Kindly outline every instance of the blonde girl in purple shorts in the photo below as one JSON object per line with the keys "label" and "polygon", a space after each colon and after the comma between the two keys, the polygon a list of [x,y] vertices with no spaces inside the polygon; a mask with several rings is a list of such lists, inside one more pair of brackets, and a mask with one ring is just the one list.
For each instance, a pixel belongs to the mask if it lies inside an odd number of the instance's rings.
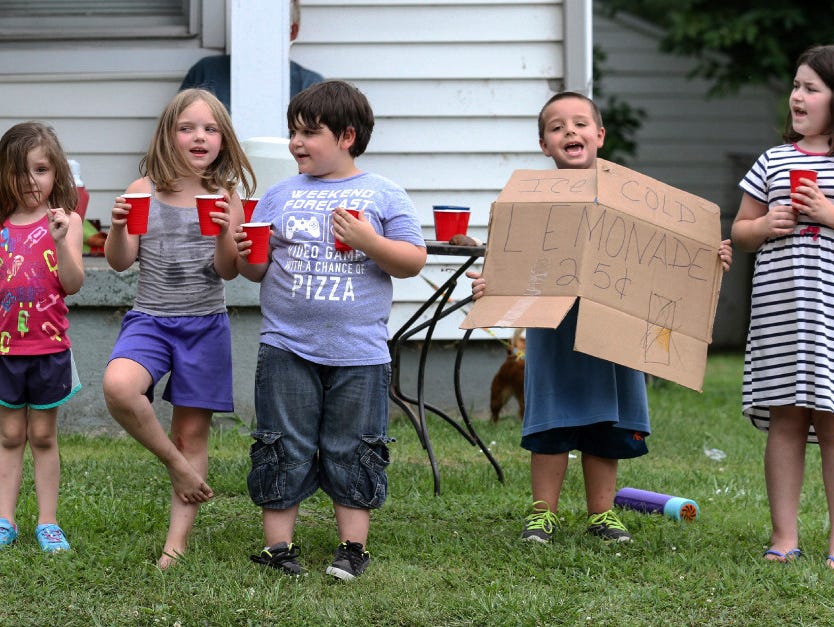
{"label": "blonde girl in purple shorts", "polygon": [[[254,187],[254,176],[232,128],[230,118],[220,101],[206,90],[190,89],[178,93],[164,109],[149,148],[139,167],[143,177],[130,184],[125,193],[151,193],[147,234],[129,234],[126,225],[131,206],[122,195],[116,199],[112,212],[112,224],[104,249],[109,265],[119,272],[139,261],[139,275],[134,307],[125,317],[103,379],[104,396],[111,414],[121,426],[165,464],[172,484],[170,525],[158,566],[164,570],[183,554],[200,504],[212,498],[213,492],[207,482],[209,436],[212,413],[233,411],[230,327],[225,305],[223,281],[235,278],[237,250],[232,234],[243,218],[242,201],[235,191],[240,182],[248,196]],[[221,232],[215,236],[201,235],[194,196],[209,193],[222,195],[211,217]],[[174,405],[169,437],[156,416],[151,403],[153,388],[165,374],[171,374],[162,397]]]}

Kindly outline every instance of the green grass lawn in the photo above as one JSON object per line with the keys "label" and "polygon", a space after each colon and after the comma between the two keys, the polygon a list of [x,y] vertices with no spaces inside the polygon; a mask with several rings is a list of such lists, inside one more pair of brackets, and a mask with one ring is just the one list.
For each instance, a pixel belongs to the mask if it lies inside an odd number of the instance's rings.
{"label": "green grass lawn", "polygon": [[[509,415],[496,424],[478,421],[479,433],[502,465],[507,479],[502,486],[485,458],[436,417],[430,419],[434,448],[441,467],[441,496],[434,496],[430,467],[409,422],[399,416],[391,420],[393,443],[389,501],[373,515],[369,547],[373,560],[364,577],[346,584],[323,574],[338,540],[330,504],[320,493],[303,504],[296,536],[309,575],[295,580],[255,566],[247,558],[262,545],[261,518],[246,493],[249,439],[244,430],[218,430],[212,435],[210,482],[218,497],[201,509],[187,557],[176,568],[163,573],[154,566],[167,526],[169,481],[161,465],[129,438],[61,437],[63,478],[59,515],[74,551],[49,557],[41,553],[33,536],[36,508],[28,455],[17,519],[21,534],[17,544],[0,552],[4,598],[0,607],[0,625],[662,625],[821,625],[834,623],[834,571],[826,570],[827,514],[816,446],[809,447],[807,476],[801,504],[800,533],[804,557],[787,565],[764,562],[770,527],[762,465],[765,437],[740,416],[741,355],[711,356],[703,395],[663,381],[649,387],[653,434],[649,439],[650,455],[621,463],[619,487],[629,486],[693,498],[700,506],[700,520],[685,524],[660,516],[623,511],[621,516],[635,538],[630,545],[607,545],[585,534],[584,492],[578,459],[571,460],[559,512],[562,525],[548,546],[518,540],[530,499],[528,457],[519,447],[519,421]],[[717,462],[704,449],[721,449],[727,457]]]}

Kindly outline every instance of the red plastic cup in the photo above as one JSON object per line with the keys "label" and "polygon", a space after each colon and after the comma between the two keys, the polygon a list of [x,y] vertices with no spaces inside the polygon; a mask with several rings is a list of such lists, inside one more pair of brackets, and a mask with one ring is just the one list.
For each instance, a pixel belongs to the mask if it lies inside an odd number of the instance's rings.
{"label": "red plastic cup", "polygon": [[90,195],[86,188],[83,184],[77,185],[78,203],[75,210],[84,221],[90,198]]}
{"label": "red plastic cup", "polygon": [[207,236],[216,236],[220,234],[220,226],[213,222],[209,214],[212,212],[221,212],[222,210],[216,206],[216,202],[224,199],[223,195],[214,194],[196,195],[195,197],[197,206],[200,228],[202,235]]}
{"label": "red plastic cup", "polygon": [[256,206],[260,199],[258,198],[250,198],[243,201],[244,218],[244,222],[249,223],[252,217],[253,212]]}
{"label": "red plastic cup", "polygon": [[149,211],[149,207],[151,195],[147,193],[133,193],[121,195],[131,207],[126,219],[127,231],[130,234],[143,234],[147,233]]}
{"label": "red plastic cup", "polygon": [[433,206],[436,241],[447,242],[455,235],[458,234],[466,235],[467,233],[470,214],[469,208],[463,207],[441,206]]}
{"label": "red plastic cup", "polygon": [[459,233],[466,236],[468,229],[468,225],[470,217],[470,211],[463,211],[459,212],[457,228]]}
{"label": "red plastic cup", "polygon": [[248,239],[251,243],[250,253],[247,259],[249,263],[265,263],[268,261],[269,253],[270,223],[260,222],[248,222],[241,225],[243,230],[246,234]]}
{"label": "red plastic cup", "polygon": [[[790,183],[791,193],[795,193],[801,184],[799,179],[809,179],[813,181],[817,181],[817,172],[812,170],[790,170]],[[798,209],[794,209],[794,212],[798,213]]]}
{"label": "red plastic cup", "polygon": [[800,184],[799,180],[803,178],[815,181],[817,180],[817,172],[812,170],[790,170],[790,181],[791,193],[795,193]]}
{"label": "red plastic cup", "polygon": [[[340,241],[338,238],[334,237],[335,243],[335,250],[342,252],[347,252],[353,250],[352,247]],[[359,211],[354,209],[344,209],[353,216],[357,218],[359,217]]]}

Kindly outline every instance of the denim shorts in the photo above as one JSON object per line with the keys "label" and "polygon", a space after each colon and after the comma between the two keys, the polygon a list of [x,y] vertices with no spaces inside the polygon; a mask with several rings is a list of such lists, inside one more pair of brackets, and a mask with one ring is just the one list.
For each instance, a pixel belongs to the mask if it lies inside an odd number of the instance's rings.
{"label": "denim shorts", "polygon": [[534,453],[545,454],[559,454],[575,450],[602,458],[615,459],[626,459],[638,457],[647,454],[648,450],[645,440],[646,434],[616,427],[609,422],[602,422],[583,426],[555,428],[522,436],[521,447]]}
{"label": "denim shorts", "polygon": [[336,504],[361,509],[375,509],[381,507],[387,496],[387,477],[385,469],[390,463],[387,432],[388,416],[388,392],[391,376],[390,364],[359,366],[325,366],[308,361],[291,352],[260,343],[255,380],[255,404],[257,426],[250,449],[251,469],[247,479],[250,496],[254,503],[263,508],[281,510],[298,504],[321,488]]}
{"label": "denim shorts", "polygon": [[19,409],[28,405],[32,409],[46,410],[57,407],[67,402],[82,387],[70,349],[56,353],[28,356],[4,356],[0,358],[0,405],[12,409]]}
{"label": "denim shorts", "polygon": [[226,313],[198,316],[161,317],[129,310],[123,318],[121,329],[110,357],[111,361],[117,358],[129,359],[146,368],[153,382],[145,394],[152,402],[154,386],[170,371],[170,375],[162,398],[176,406],[200,408],[218,412],[233,412],[233,390],[230,323]]}

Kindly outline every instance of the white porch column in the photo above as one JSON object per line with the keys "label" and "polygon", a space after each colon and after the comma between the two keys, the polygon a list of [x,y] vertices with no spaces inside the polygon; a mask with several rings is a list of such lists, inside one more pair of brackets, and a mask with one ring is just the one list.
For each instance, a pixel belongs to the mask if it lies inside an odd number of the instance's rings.
{"label": "white porch column", "polygon": [[289,66],[290,22],[289,2],[277,0],[229,0],[231,11],[230,44],[227,48],[231,55],[231,88],[233,124],[239,139],[244,140],[251,137],[287,137],[286,111],[289,100],[290,85]]}
{"label": "white porch column", "polygon": [[564,26],[565,38],[570,44],[565,46],[565,76],[564,80],[566,90],[575,91],[592,98],[593,84],[592,68],[593,56],[593,0],[569,0],[564,3],[564,11],[565,19]]}

